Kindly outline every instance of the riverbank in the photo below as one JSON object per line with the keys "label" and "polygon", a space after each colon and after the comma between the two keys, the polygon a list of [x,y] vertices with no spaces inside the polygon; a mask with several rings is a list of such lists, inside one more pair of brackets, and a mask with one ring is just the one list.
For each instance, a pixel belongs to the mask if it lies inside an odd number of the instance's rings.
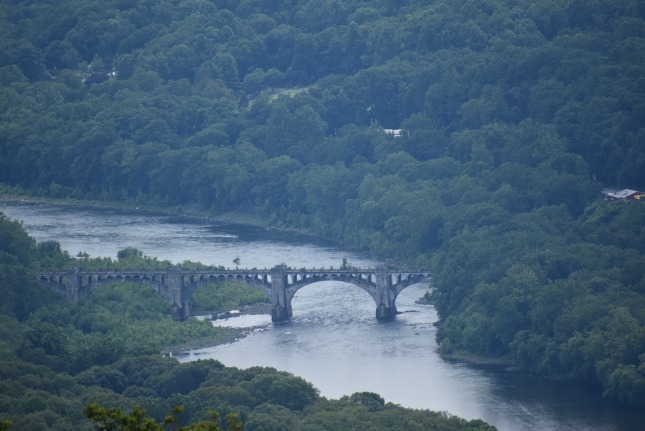
{"label": "riverbank", "polygon": [[[257,331],[261,327],[257,326],[245,327],[241,328],[235,327],[221,326],[218,328],[225,329],[224,333],[216,337],[191,343],[187,343],[169,347],[161,352],[164,356],[175,356],[183,354],[191,350],[206,348],[221,345],[233,343]],[[209,320],[212,322],[223,319],[254,315],[270,315],[272,306],[268,303],[256,303],[238,307],[234,307],[224,310],[212,311],[214,312],[191,316],[195,318]]]}
{"label": "riverbank", "polygon": [[449,353],[451,354],[440,353],[441,358],[447,361],[461,363],[473,366],[492,367],[499,368],[508,371],[515,371],[519,370],[515,366],[514,362],[509,358],[501,358],[477,356],[461,352],[457,353]]}

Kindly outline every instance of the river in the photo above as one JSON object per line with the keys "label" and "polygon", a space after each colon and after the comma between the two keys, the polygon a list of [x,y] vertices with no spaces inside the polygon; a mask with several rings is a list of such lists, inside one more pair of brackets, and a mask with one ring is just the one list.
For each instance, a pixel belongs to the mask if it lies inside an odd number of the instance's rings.
{"label": "river", "polygon": [[[429,288],[422,284],[413,285],[402,292],[396,301],[400,313],[393,322],[380,323],[376,320],[374,303],[367,293],[354,286],[333,282],[320,282],[301,289],[293,299],[293,318],[288,322],[272,324],[269,316],[241,316],[217,324],[252,328],[247,336],[233,343],[189,352],[179,357],[180,362],[212,357],[229,366],[244,368],[257,365],[274,367],[301,376],[315,385],[325,397],[336,398],[359,391],[377,392],[386,400],[406,407],[445,411],[469,419],[480,418],[496,426],[500,431],[580,431],[641,431],[645,422],[645,412],[625,407],[602,398],[598,389],[583,385],[558,383],[488,367],[477,367],[444,360],[436,353],[435,332],[436,313],[433,307],[414,303]],[[84,251],[93,257],[116,257],[117,251],[128,246],[137,247],[147,255],[178,263],[187,260],[233,267],[233,259],[240,258],[240,266],[264,268],[283,263],[293,267],[339,267],[344,257],[355,266],[375,266],[381,263],[367,256],[343,249],[334,243],[314,241],[306,236],[236,224],[105,209],[66,207],[48,204],[24,204],[0,202],[0,211],[12,219],[21,220],[29,233],[39,241],[57,240],[72,256]]]}

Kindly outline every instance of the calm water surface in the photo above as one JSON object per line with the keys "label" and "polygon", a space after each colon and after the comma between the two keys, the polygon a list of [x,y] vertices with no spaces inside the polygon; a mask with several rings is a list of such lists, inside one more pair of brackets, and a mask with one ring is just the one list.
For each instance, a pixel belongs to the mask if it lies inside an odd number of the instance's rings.
{"label": "calm water surface", "polygon": [[[292,302],[294,316],[288,323],[272,324],[269,316],[243,316],[216,323],[222,325],[249,327],[250,335],[232,344],[191,351],[179,358],[182,362],[213,357],[227,365],[244,368],[257,365],[270,366],[299,375],[313,383],[324,397],[336,398],[359,391],[378,392],[388,401],[408,407],[447,411],[469,419],[481,418],[505,431],[544,430],[635,431],[645,429],[645,412],[622,407],[602,399],[596,389],[577,385],[555,383],[489,368],[479,368],[443,360],[436,354],[435,331],[436,313],[432,307],[414,303],[428,288],[420,283],[403,291],[396,301],[401,314],[391,323],[376,322],[374,303],[367,293],[353,286],[334,282],[320,282],[299,290]],[[229,266],[238,256],[243,267],[271,267],[282,262],[294,267],[338,267],[344,257],[357,266],[377,266],[379,262],[368,257],[342,249],[331,243],[315,242],[303,236],[238,225],[107,210],[71,208],[52,205],[23,205],[0,202],[0,211],[12,218],[22,220],[29,233],[38,240],[57,240],[72,256],[84,251],[93,257],[116,257],[117,250],[130,246],[137,247],[147,255],[177,263],[187,260]]]}

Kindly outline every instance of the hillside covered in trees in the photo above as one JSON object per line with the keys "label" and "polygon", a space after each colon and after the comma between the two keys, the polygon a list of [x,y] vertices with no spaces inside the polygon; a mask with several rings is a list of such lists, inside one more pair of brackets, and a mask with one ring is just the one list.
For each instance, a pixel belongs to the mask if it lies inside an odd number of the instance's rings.
{"label": "hillside covered in trees", "polygon": [[24,192],[45,197],[121,201],[215,214],[248,213],[275,226],[306,229],[433,272],[436,305],[441,317],[439,337],[442,353],[503,357],[526,371],[555,378],[584,380],[598,384],[606,395],[634,405],[645,406],[645,202],[603,202],[601,192],[605,186],[645,190],[645,3],[637,0],[480,0],[476,1],[202,0],[133,1],[129,0],[14,0],[0,5],[0,180],[6,193]]}

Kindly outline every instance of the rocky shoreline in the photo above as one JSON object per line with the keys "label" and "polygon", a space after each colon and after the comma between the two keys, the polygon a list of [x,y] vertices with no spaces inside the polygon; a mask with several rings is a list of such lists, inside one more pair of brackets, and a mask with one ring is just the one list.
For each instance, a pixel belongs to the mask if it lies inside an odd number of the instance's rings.
{"label": "rocky shoreline", "polygon": [[250,304],[238,307],[228,309],[223,311],[210,313],[211,317],[211,320],[223,319],[235,316],[248,315],[252,315],[271,314],[271,304],[268,302],[260,302],[258,303]]}

